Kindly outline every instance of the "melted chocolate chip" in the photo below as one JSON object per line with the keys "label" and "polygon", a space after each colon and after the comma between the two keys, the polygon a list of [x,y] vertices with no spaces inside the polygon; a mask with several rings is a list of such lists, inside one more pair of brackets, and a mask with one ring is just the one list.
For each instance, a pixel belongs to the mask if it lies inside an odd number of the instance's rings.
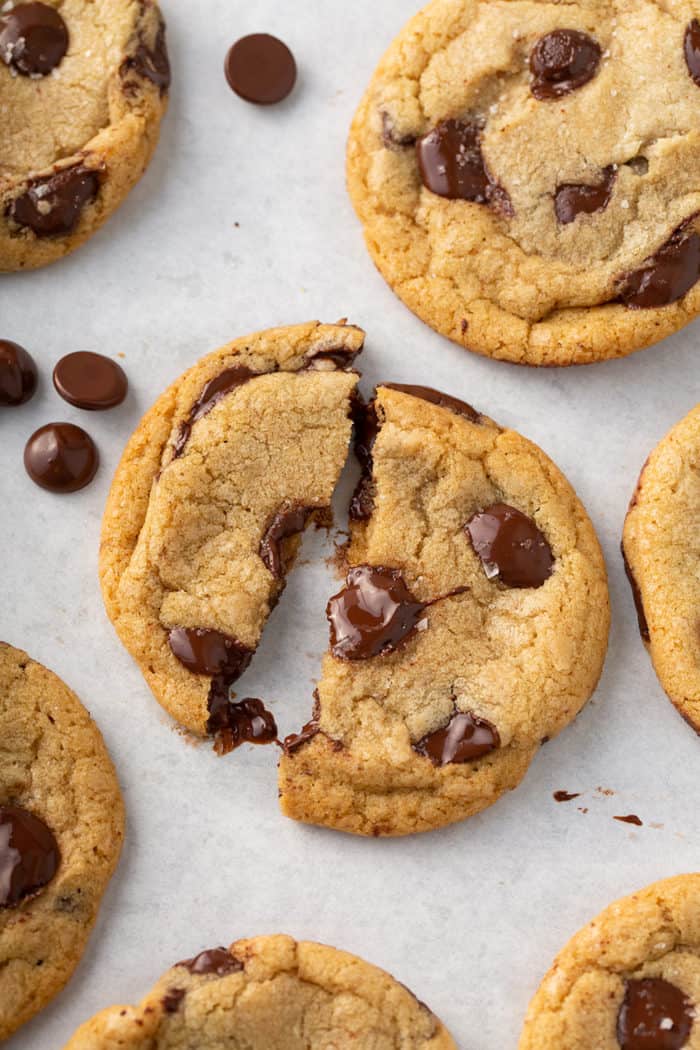
{"label": "melted chocolate chip", "polygon": [[292,754],[316,736],[320,731],[320,727],[317,719],[313,719],[306,723],[298,734],[293,734],[289,735],[284,739],[283,744],[284,751],[288,754]]}
{"label": "melted chocolate chip", "polygon": [[693,19],[689,24],[685,32],[684,45],[684,51],[686,63],[689,73],[696,85],[700,87],[700,21]]}
{"label": "melted chocolate chip", "polygon": [[423,183],[432,192],[448,199],[460,199],[483,204],[490,202],[493,190],[492,181],[486,169],[481,147],[481,127],[475,123],[467,123],[457,120],[446,120],[417,142],[418,162]]}
{"label": "melted chocolate chip", "polygon": [[168,639],[171,650],[180,662],[192,673],[213,677],[224,676],[230,685],[240,676],[250,663],[253,652],[233,637],[212,629],[198,629],[177,627],[170,630]]}
{"label": "melted chocolate chip", "polygon": [[85,410],[105,410],[121,404],[125,399],[128,388],[127,378],[122,368],[115,362],[109,358],[93,352],[79,351],[64,356],[56,365],[53,374],[54,387],[61,397],[72,405]]}
{"label": "melted chocolate chip", "polygon": [[496,728],[487,721],[479,718],[470,713],[457,712],[452,717],[447,726],[428,735],[413,746],[415,750],[431,760],[434,765],[440,767],[449,764],[458,764],[470,762],[482,757],[500,746],[500,738]]}
{"label": "melted chocolate chip", "polygon": [[224,397],[259,374],[242,365],[237,365],[224,370],[207,383],[198,398],[193,405],[186,420],[181,423],[178,436],[174,446],[173,458],[179,458],[183,453],[195,422],[207,415]]}
{"label": "melted chocolate chip", "polygon": [[26,76],[45,76],[58,66],[66,53],[69,43],[69,34],[64,20],[55,8],[40,2],[19,4],[0,18],[0,59],[17,73]]}
{"label": "melted chocolate chip", "polygon": [[169,988],[162,999],[162,1005],[165,1012],[171,1014],[177,1012],[186,994],[185,989]]}
{"label": "melted chocolate chip", "polygon": [[32,180],[27,190],[7,206],[6,212],[17,225],[31,229],[37,237],[59,236],[71,233],[77,225],[84,207],[97,196],[99,189],[99,178],[96,172],[79,167],[62,170],[52,175]]}
{"label": "melted chocolate chip", "polygon": [[449,410],[458,415],[463,416],[473,422],[477,423],[481,421],[481,416],[472,406],[458,399],[428,387],[390,383],[381,384],[389,389],[404,393]]}
{"label": "melted chocolate chip", "polygon": [[361,476],[352,497],[349,510],[350,521],[365,521],[370,518],[374,508],[374,484],[372,476],[373,466],[372,450],[380,429],[380,425],[374,400],[366,404],[357,395],[352,401],[352,412],[354,424],[354,451],[362,470]]}
{"label": "melted chocolate chip", "polygon": [[558,791],[554,792],[553,796],[556,802],[561,803],[568,802],[580,797],[580,793],[570,793],[563,790]]}
{"label": "melted chocolate chip", "polygon": [[213,975],[220,977],[243,970],[243,964],[226,949],[222,947],[203,951],[193,958],[179,962],[176,966],[186,968],[192,975],[203,976]]}
{"label": "melted chocolate chip", "polygon": [[631,814],[624,816],[615,816],[613,819],[620,822],[630,824],[641,827],[643,824],[642,820],[635,814]]}
{"label": "melted chocolate chip", "polygon": [[267,524],[259,549],[259,555],[267,568],[277,579],[281,579],[285,574],[288,568],[284,556],[283,541],[302,532],[308,520],[314,509],[285,502],[272,517]]}
{"label": "melted chocolate chip", "polygon": [[264,745],[275,743],[278,735],[275,719],[260,699],[246,699],[237,703],[229,699],[228,684],[217,678],[213,681],[209,699],[209,709],[210,715],[207,725],[208,732],[216,738],[215,749],[220,756],[229,753],[245,743]]}
{"label": "melted chocolate chip", "polygon": [[327,614],[330,624],[331,651],[336,658],[347,660],[364,660],[392,652],[417,630],[424,619],[427,603],[419,602],[409,590],[399,569],[362,565],[352,568],[347,576],[346,586],[328,602]]}
{"label": "melted chocolate chip", "polygon": [[620,301],[627,307],[641,309],[661,307],[673,303],[685,296],[700,278],[700,235],[695,232],[688,232],[687,223],[677,229],[665,244],[638,269],[626,275],[621,281]]}
{"label": "melted chocolate chip", "polygon": [[57,871],[60,861],[59,849],[54,835],[42,820],[17,805],[0,805],[0,908],[15,906],[25,899],[36,894],[51,881]]}
{"label": "melted chocolate chip", "polygon": [[29,401],[35,393],[38,382],[38,373],[35,362],[27,351],[16,343],[6,340],[0,340],[0,406],[19,406]]}
{"label": "melted chocolate chip", "polygon": [[507,504],[497,503],[474,516],[465,526],[475,551],[483,563],[486,574],[490,579],[498,577],[504,585],[514,588],[536,588],[542,586],[553,573],[554,557],[549,543],[531,518]]}
{"label": "melted chocolate chip", "polygon": [[126,58],[122,64],[120,72],[126,88],[132,89],[131,73],[148,80],[156,86],[162,95],[168,91],[171,81],[171,72],[165,33],[165,25],[161,22],[152,47],[147,46],[142,39],[134,53]]}
{"label": "melted chocolate chip", "polygon": [[610,166],[603,170],[601,182],[594,184],[563,184],[558,187],[555,195],[554,204],[557,219],[562,224],[570,224],[581,214],[591,214],[604,210],[609,205],[617,175],[617,170],[615,166]]}
{"label": "melted chocolate chip", "polygon": [[617,1023],[617,1040],[622,1050],[679,1050],[687,1044],[693,1027],[695,1012],[690,999],[676,986],[661,978],[627,980],[625,997],[619,1012]]}
{"label": "melted chocolate chip", "polygon": [[244,100],[261,105],[268,105],[280,102],[290,94],[296,82],[297,72],[294,56],[283,42],[272,35],[260,33],[241,38],[230,48],[225,61],[225,75],[231,89]]}
{"label": "melted chocolate chip", "polygon": [[40,428],[30,437],[25,447],[24,464],[28,474],[35,483],[46,490],[59,494],[75,492],[87,486],[95,476],[99,463],[98,452],[90,436],[80,427],[67,423],[51,423]]}
{"label": "melted chocolate chip", "polygon": [[533,49],[530,58],[530,67],[533,78],[531,88],[533,95],[539,100],[555,99],[582,87],[596,75],[602,54],[601,49],[597,41],[587,34],[577,30],[559,29],[549,33],[540,38]]}
{"label": "melted chocolate chip", "polygon": [[622,554],[625,571],[631,588],[638,619],[639,630],[643,641],[647,643],[650,641],[650,632],[644,608],[640,589],[623,548]]}

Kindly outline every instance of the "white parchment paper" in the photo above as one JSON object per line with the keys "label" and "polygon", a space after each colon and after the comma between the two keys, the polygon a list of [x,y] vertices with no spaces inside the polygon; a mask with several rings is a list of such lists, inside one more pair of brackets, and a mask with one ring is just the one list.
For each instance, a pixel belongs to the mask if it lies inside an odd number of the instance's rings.
{"label": "white parchment paper", "polygon": [[[428,330],[395,299],[370,262],[344,187],[344,145],[350,118],[382,51],[418,5],[418,0],[200,1],[164,0],[174,71],[171,105],[154,165],[118,214],[77,254],[39,273],[0,277],[0,335],[27,346],[43,370],[41,391],[27,407],[0,410],[2,581],[0,635],[54,670],[77,691],[102,728],[118,769],[129,815],[126,847],[85,957],[64,993],[7,1044],[13,1050],[58,1050],[82,1021],[107,1004],[137,1001],[173,961],[236,937],[282,931],[346,948],[391,971],[439,1014],[464,1050],[512,1050],[530,997],[560,946],[608,902],[658,878],[699,868],[698,739],[666,701],[642,647],[618,551],[623,518],[639,470],[651,447],[700,399],[698,325],[628,360],[569,370],[522,369],[470,355]],[[365,841],[288,822],[277,812],[276,749],[247,748],[219,761],[207,746],[189,747],[173,729],[115,636],[102,607],[96,571],[101,512],[118,455],[143,412],[171,380],[203,354],[235,336],[272,325],[345,316],[366,328],[369,340],[362,361],[366,390],[380,379],[442,387],[538,442],[572,480],[599,531],[610,573],[614,621],[609,658],[599,691],[575,724],[542,750],[521,788],[477,818],[444,831],[401,841]],[[313,684],[328,634],[323,609],[337,582],[324,561],[330,550],[322,534],[313,534],[239,693],[269,698],[283,732],[296,731],[309,716]],[[73,496],[55,497],[34,486],[21,468],[24,442],[37,426],[55,420],[75,421],[90,430],[99,445],[103,465],[93,486]],[[279,108],[257,109],[233,97],[222,75],[223,56],[232,40],[252,30],[275,32],[290,44],[299,62],[300,80],[294,96]],[[52,365],[67,351],[91,348],[122,359],[132,387],[126,404],[107,414],[86,414],[60,401],[50,385]],[[551,794],[560,788],[583,793],[574,803],[557,805]],[[637,830],[612,818],[636,812],[645,824]]]}

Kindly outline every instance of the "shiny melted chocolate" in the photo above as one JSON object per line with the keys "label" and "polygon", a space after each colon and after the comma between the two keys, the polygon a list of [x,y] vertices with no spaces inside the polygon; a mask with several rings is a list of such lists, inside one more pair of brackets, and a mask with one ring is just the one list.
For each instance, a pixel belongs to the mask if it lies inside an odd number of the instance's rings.
{"label": "shiny melted chocolate", "polygon": [[77,166],[62,170],[52,175],[33,179],[24,193],[10,202],[6,208],[6,213],[12,221],[18,225],[30,229],[38,238],[60,236],[71,233],[77,226],[85,206],[97,197],[100,185],[98,174],[94,171]]}
{"label": "shiny melted chocolate", "polygon": [[208,732],[215,737],[215,750],[220,755],[228,754],[245,743],[264,745],[277,743],[278,733],[275,719],[261,700],[249,698],[238,702],[229,699],[229,683],[215,678],[209,697],[209,709],[210,715],[207,725]]}
{"label": "shiny melted chocolate", "polygon": [[480,204],[493,204],[506,214],[512,214],[512,206],[506,192],[494,182],[486,166],[481,147],[482,126],[474,121],[466,122],[454,119],[443,121],[417,142],[416,148],[419,168],[422,180],[427,189],[439,196],[455,200],[464,200]]}
{"label": "shiny melted chocolate", "polygon": [[282,579],[288,568],[284,555],[284,540],[303,532],[309,517],[317,508],[306,507],[286,501],[275,513],[267,523],[259,548],[259,555],[266,567],[276,579]]}
{"label": "shiny melted chocolate", "polygon": [[570,29],[557,29],[540,38],[531,52],[530,67],[532,75],[531,92],[540,101],[556,99],[582,87],[596,75],[602,55],[600,46],[595,39],[582,31]]}
{"label": "shiny melted chocolate", "polygon": [[695,1011],[691,1000],[675,985],[661,978],[646,978],[626,981],[625,997],[618,1015],[617,1026],[617,1040],[622,1050],[681,1050],[689,1042],[695,1019]]}
{"label": "shiny melted chocolate", "polygon": [[425,613],[428,603],[419,602],[408,589],[400,570],[366,565],[353,567],[348,573],[345,587],[328,602],[327,614],[330,624],[331,651],[336,658],[346,660],[364,660],[393,652],[425,622]]}
{"label": "shiny melted chocolate", "polygon": [[696,232],[689,230],[687,221],[676,230],[654,255],[648,258],[640,268],[625,275],[621,281],[619,300],[628,308],[645,309],[662,307],[682,299],[694,286],[700,277],[700,235]]}
{"label": "shiny melted chocolate", "polygon": [[555,560],[551,548],[545,537],[532,519],[515,508],[504,503],[497,503],[476,514],[465,526],[476,554],[482,561],[486,574],[490,579],[497,578],[505,585],[512,588],[539,588],[552,576]]}
{"label": "shiny melted chocolate", "polygon": [[413,746],[415,750],[431,760],[434,765],[440,767],[450,764],[460,764],[474,761],[500,747],[500,737],[495,727],[490,723],[469,713],[456,712],[446,726],[426,736]]}
{"label": "shiny melted chocolate", "polygon": [[259,374],[243,365],[236,365],[224,370],[207,383],[192,407],[187,417],[180,425],[179,433],[174,446],[173,458],[179,458],[183,453],[186,445],[191,435],[193,424],[205,416],[226,396]]}
{"label": "shiny melted chocolate", "polygon": [[194,957],[177,963],[176,966],[185,968],[192,974],[198,976],[214,976],[221,977],[244,970],[243,964],[224,947],[220,947],[203,951]]}
{"label": "shiny melted chocolate", "polygon": [[604,169],[600,182],[593,184],[562,184],[557,188],[554,201],[555,213],[558,221],[563,225],[573,223],[580,214],[591,214],[605,210],[610,201],[617,176],[617,168],[612,165]]}
{"label": "shiny melted chocolate", "polygon": [[57,842],[52,832],[42,820],[21,807],[11,804],[0,806],[0,909],[16,906],[26,899],[34,896],[52,880],[60,865],[60,854]]}

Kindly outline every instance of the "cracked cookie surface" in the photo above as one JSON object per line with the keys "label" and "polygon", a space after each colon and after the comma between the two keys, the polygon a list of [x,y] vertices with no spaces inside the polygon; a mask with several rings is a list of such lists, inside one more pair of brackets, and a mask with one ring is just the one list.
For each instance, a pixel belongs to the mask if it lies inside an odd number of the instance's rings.
{"label": "cracked cookie surface", "polygon": [[364,835],[402,835],[434,828],[474,815],[518,785],[545,738],[551,738],[575,717],[597,685],[607,646],[609,611],[606,571],[592,524],[568,482],[538,447],[451,398],[422,388],[379,387],[369,423],[359,427],[359,444],[366,469],[351,507],[352,532],[346,558],[351,569],[344,590],[329,603],[332,649],[324,659],[314,718],[298,738],[288,738],[279,773],[282,810],[293,818]]}
{"label": "cracked cookie surface", "polygon": [[700,542],[696,524],[700,515],[700,408],[699,404],[665,437],[651,454],[642,472],[626,518],[623,537],[623,550],[640,620],[640,632],[648,649],[661,684],[681,715],[700,733]]}
{"label": "cracked cookie surface", "polygon": [[67,982],[82,956],[102,897],[119,857],[124,831],[123,805],[115,772],[101,736],[81,702],[59,678],[19,650],[1,642],[0,646],[0,1039],[5,1038],[41,1009]]}
{"label": "cracked cookie surface", "polygon": [[700,875],[694,874],[663,880],[613,904],[574,936],[557,958],[530,1004],[518,1050],[614,1050],[696,1050],[700,1045]]}
{"label": "cracked cookie surface", "polygon": [[[163,19],[154,0],[51,0],[46,4],[5,4],[0,15],[0,269],[6,271],[36,268],[52,262],[78,247],[111,215],[145,171],[157,143],[160,123],[166,107],[170,75]],[[44,53],[48,23],[62,37],[67,50],[59,49],[47,59]]]}
{"label": "cracked cookie surface", "polygon": [[280,935],[236,941],[229,949],[219,948],[204,952],[168,971],[138,1007],[112,1007],[81,1026],[64,1050],[214,1050],[225,1045],[233,1050],[400,1050],[455,1050],[455,1044],[438,1019],[393,977],[356,957],[329,947]]}
{"label": "cracked cookie surface", "polygon": [[400,34],[382,60],[353,122],[348,147],[348,185],[372,258],[391,286],[410,308],[436,330],[468,348],[497,358],[533,365],[569,365],[620,356],[657,341],[689,322],[700,311],[700,191],[700,5],[694,0],[585,0],[563,4],[532,0],[433,0]]}
{"label": "cracked cookie surface", "polygon": [[351,436],[350,407],[359,375],[348,370],[363,344],[364,334],[354,326],[310,324],[266,331],[236,341],[200,361],[169,388],[146,415],[129,442],[112,485],[103,523],[100,570],[105,605],[121,639],[139,664],[158,701],[179,722],[198,735],[230,730],[229,688],[251,660],[269,613],[280,594],[306,521],[326,515],[335,486],[346,460]]}

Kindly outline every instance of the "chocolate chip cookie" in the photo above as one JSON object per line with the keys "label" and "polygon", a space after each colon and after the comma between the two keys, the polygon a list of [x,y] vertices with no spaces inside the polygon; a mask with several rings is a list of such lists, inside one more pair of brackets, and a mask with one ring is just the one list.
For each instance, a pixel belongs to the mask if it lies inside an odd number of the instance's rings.
{"label": "chocolate chip cookie", "polygon": [[700,515],[700,408],[699,404],[665,437],[649,457],[640,476],[625,522],[623,541],[623,553],[638,613],[641,636],[650,653],[661,684],[682,716],[700,733],[700,544],[696,524]]}
{"label": "chocolate chip cookie", "polygon": [[666,879],[611,905],[591,923],[576,934],[559,955],[530,1004],[518,1050],[643,1050],[678,1050],[697,1047],[700,1036],[700,875],[695,874]]}
{"label": "chocolate chip cookie", "polygon": [[311,942],[296,942],[287,936],[279,935],[237,941],[228,949],[221,947],[205,951],[170,968],[139,1006],[111,1007],[84,1024],[67,1044],[65,1050],[110,1050],[117,1045],[124,1050],[178,1050],[195,1046],[201,1050],[217,1050],[225,1045],[233,1050],[347,1050],[370,1047],[376,1050],[455,1050],[455,1043],[437,1018],[412,993],[388,974],[347,953]]}
{"label": "chocolate chip cookie", "polygon": [[279,776],[282,810],[295,819],[366,835],[400,835],[432,829],[474,815],[517,786],[543,742],[573,720],[596,686],[604,660],[610,623],[606,570],[592,525],[570,485],[543,452],[518,434],[502,428],[457,399],[425,388],[385,385],[358,420],[357,448],[364,470],[351,506],[352,527],[346,584],[329,602],[330,652],[325,656],[313,719],[299,735],[287,738]]}
{"label": "chocolate chip cookie", "polygon": [[352,428],[351,403],[359,377],[351,365],[363,346],[364,334],[353,326],[309,324],[259,333],[236,341],[200,361],[169,388],[145,416],[128,445],[113,482],[104,517],[100,569],[106,609],[126,647],[139,664],[158,701],[183,725],[198,735],[214,734],[220,750],[229,750],[243,739],[265,742],[276,738],[274,723],[257,701],[232,702],[230,689],[252,659],[268,615],[279,597],[306,523],[327,515],[333,490],[347,458]]}
{"label": "chocolate chip cookie", "polygon": [[123,805],[114,769],[100,734],[79,700],[59,678],[22,652],[0,642],[0,940],[0,1040],[7,1037],[48,1003],[70,978],[83,953],[104,892],[118,860],[124,831]]}
{"label": "chocolate chip cookie", "polygon": [[9,0],[0,13],[0,272],[36,268],[55,261],[83,243],[116,209],[146,169],[157,142],[160,122],[166,107],[170,75],[163,20],[155,0],[55,0],[23,3]]}
{"label": "chocolate chip cookie", "polygon": [[686,324],[700,308],[700,2],[660,4],[652,0],[585,0],[563,4],[519,0],[433,0],[400,34],[382,60],[352,125],[348,151],[348,183],[372,258],[391,286],[413,311],[435,329],[469,349],[497,358],[532,365],[569,365],[620,356],[653,343]]}

